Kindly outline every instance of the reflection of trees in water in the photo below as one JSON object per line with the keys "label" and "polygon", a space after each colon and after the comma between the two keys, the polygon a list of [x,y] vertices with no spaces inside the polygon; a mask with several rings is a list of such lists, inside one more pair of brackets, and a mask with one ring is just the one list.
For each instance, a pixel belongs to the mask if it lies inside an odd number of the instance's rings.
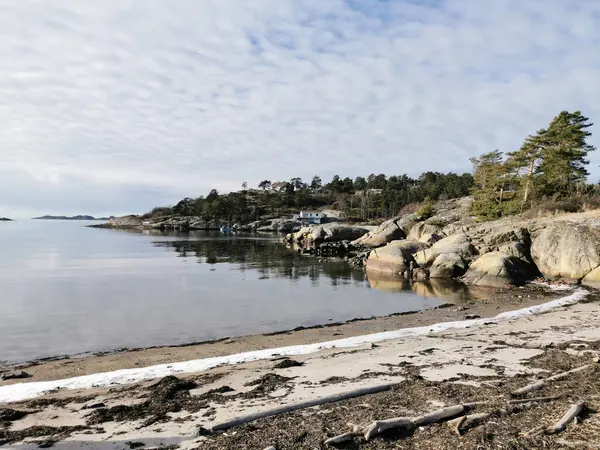
{"label": "reflection of trees in water", "polygon": [[211,264],[227,263],[237,265],[238,270],[244,271],[249,270],[258,271],[261,279],[275,277],[296,280],[303,278],[309,278],[313,284],[317,284],[322,276],[326,276],[330,281],[332,285],[349,284],[353,282],[361,285],[366,279],[364,272],[351,267],[345,260],[321,260],[317,258],[300,255],[273,240],[266,239],[241,238],[204,235],[196,240],[186,240],[156,241],[153,245],[174,250],[181,257],[196,257],[199,264]]}

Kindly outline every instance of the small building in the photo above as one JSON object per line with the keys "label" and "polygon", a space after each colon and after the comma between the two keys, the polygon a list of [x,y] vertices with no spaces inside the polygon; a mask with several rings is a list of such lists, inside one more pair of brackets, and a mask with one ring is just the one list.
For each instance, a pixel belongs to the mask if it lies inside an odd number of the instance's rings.
{"label": "small building", "polygon": [[300,221],[307,224],[320,224],[322,220],[325,216],[323,213],[315,211],[301,211],[299,217]]}

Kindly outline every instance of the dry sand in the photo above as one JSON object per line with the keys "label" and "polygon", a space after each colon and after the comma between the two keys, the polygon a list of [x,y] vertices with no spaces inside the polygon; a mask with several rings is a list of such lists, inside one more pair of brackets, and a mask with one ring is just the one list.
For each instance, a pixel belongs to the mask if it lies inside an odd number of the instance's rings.
{"label": "dry sand", "polygon": [[[600,442],[600,418],[594,413],[600,406],[600,369],[593,359],[600,347],[600,306],[592,295],[591,300],[543,314],[480,327],[457,330],[348,349],[331,349],[288,360],[261,361],[213,369],[205,372],[132,385],[81,391],[64,391],[16,404],[0,405],[0,441],[24,449],[53,444],[57,449],[118,449],[174,446],[204,449],[308,449],[323,448],[324,439],[348,431],[347,421],[363,426],[376,419],[416,415],[444,406],[483,399],[493,402],[480,410],[494,410],[507,401],[509,392],[538,378],[589,363],[591,368],[548,385],[531,396],[556,395],[560,398],[505,417],[496,417],[458,437],[445,423],[421,428],[408,436],[393,433],[366,443],[359,437],[344,448],[377,449],[389,448],[454,449],[500,448],[504,449],[561,448],[557,440]],[[462,318],[466,315],[493,316],[501,310],[517,309],[564,293],[544,293],[537,287],[501,292],[488,300],[416,314],[369,320],[272,336],[252,336],[196,346],[142,350],[73,360],[47,362],[24,368],[37,381],[108,370],[226,354],[260,348],[321,341],[346,336]],[[382,383],[397,384],[392,390],[265,419],[208,436],[198,436],[198,431],[237,416]],[[558,436],[526,438],[518,434],[542,423],[548,425],[559,418],[574,401],[585,399],[588,407],[582,422]]]}

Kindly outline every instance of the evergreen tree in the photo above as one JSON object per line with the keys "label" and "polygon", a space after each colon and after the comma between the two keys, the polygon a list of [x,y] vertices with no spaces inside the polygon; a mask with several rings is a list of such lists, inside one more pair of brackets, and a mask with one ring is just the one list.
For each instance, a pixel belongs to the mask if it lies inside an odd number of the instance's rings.
{"label": "evergreen tree", "polygon": [[567,111],[563,111],[552,120],[544,137],[544,144],[541,148],[541,162],[536,172],[536,180],[542,192],[547,195],[562,194],[568,193],[569,188],[580,182],[585,181],[589,174],[585,166],[589,164],[587,157],[588,153],[595,150],[594,146],[588,143],[586,139],[592,135],[587,129],[593,125],[579,110],[571,114]]}
{"label": "evergreen tree", "polygon": [[474,171],[474,199],[472,209],[474,214],[482,218],[487,219],[497,218],[502,215],[502,205],[504,188],[507,183],[507,167],[503,161],[503,153],[497,150],[483,154],[479,157],[470,159],[473,165]]}

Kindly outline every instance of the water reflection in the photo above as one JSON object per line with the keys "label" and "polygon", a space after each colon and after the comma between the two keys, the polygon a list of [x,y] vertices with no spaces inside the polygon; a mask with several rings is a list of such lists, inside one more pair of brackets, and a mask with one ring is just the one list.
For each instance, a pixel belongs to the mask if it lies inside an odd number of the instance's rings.
{"label": "water reflection", "polygon": [[243,272],[249,270],[258,271],[262,279],[277,278],[284,278],[292,280],[308,278],[316,285],[323,276],[334,286],[342,284],[355,284],[364,285],[366,277],[364,272],[351,266],[344,260],[323,259],[301,255],[283,245],[279,244],[275,238],[269,237],[258,237],[254,235],[230,237],[224,237],[218,233],[189,233],[183,241],[181,235],[167,235],[176,239],[152,242],[157,247],[166,248],[175,251],[179,257],[187,258],[194,257],[197,263],[212,265],[226,263],[235,265],[235,269]]}
{"label": "water reflection", "polygon": [[152,242],[154,246],[174,250],[181,258],[195,258],[197,263],[213,265],[223,263],[233,264],[242,272],[249,270],[258,271],[262,279],[283,278],[294,280],[308,278],[316,285],[322,277],[328,279],[332,285],[356,284],[389,293],[413,293],[419,296],[442,299],[448,302],[457,302],[485,297],[490,293],[483,289],[472,289],[461,283],[450,280],[433,280],[414,282],[399,275],[392,275],[374,271],[366,271],[353,267],[343,260],[325,259],[299,254],[293,250],[279,244],[275,238],[252,235],[231,237],[225,237],[218,233],[201,233],[159,234],[173,238],[172,240]]}
{"label": "water reflection", "polygon": [[432,279],[425,281],[412,281],[400,275],[393,275],[371,270],[367,270],[366,275],[370,288],[392,293],[397,293],[411,291],[422,297],[431,297],[445,300],[446,302],[458,303],[471,300],[483,299],[489,296],[491,291],[487,289],[479,287],[471,287],[459,282],[452,280],[444,280]]}

